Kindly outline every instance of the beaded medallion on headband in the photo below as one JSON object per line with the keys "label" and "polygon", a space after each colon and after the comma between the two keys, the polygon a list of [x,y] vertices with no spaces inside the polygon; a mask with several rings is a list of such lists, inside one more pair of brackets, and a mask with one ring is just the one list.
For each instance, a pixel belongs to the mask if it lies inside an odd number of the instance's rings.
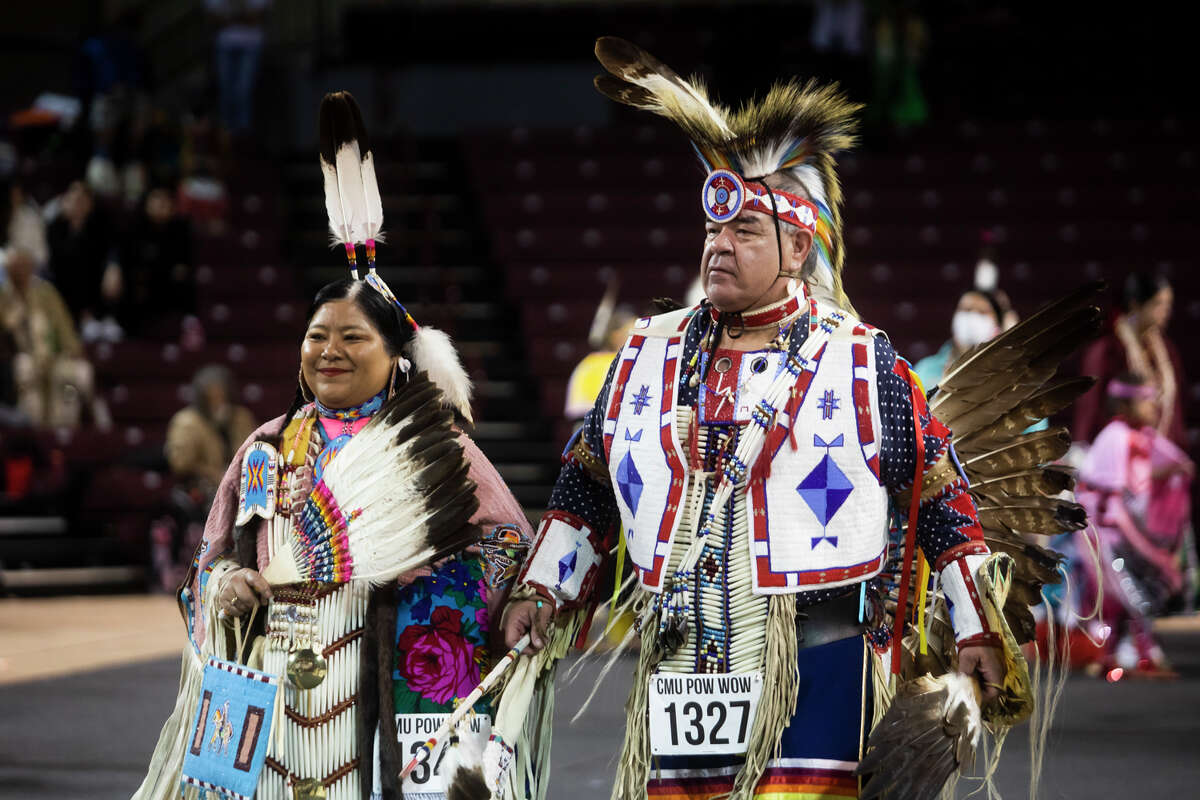
{"label": "beaded medallion on headband", "polygon": [[815,232],[819,213],[816,206],[798,195],[777,189],[772,190],[760,183],[744,181],[738,174],[728,169],[721,168],[710,172],[703,185],[701,198],[703,210],[708,218],[717,223],[724,223],[736,218],[743,208],[770,215],[780,220]]}

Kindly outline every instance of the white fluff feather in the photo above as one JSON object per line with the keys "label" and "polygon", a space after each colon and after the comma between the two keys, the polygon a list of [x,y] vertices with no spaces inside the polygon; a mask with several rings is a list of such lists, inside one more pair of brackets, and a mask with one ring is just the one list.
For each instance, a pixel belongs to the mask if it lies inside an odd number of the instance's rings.
{"label": "white fluff feather", "polygon": [[447,403],[457,410],[469,423],[473,424],[471,405],[473,385],[449,336],[441,330],[427,326],[421,326],[415,333],[408,347],[408,353],[417,370],[425,371],[430,381],[442,391]]}

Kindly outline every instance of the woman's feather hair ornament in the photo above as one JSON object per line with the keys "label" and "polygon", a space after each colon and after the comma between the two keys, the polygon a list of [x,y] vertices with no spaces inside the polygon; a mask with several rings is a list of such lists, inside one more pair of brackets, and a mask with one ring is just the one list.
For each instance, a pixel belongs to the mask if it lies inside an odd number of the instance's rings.
{"label": "woman's feather hair ornament", "polygon": [[383,212],[372,152],[360,108],[350,92],[341,91],[325,94],[319,109],[320,162],[323,175],[325,200],[332,240],[344,247],[353,279],[359,279],[356,257],[356,245],[365,245],[369,272],[364,281],[395,305],[414,333],[405,353],[417,370],[426,372],[430,379],[443,393],[445,401],[469,423],[474,423],[471,411],[472,383],[449,336],[436,328],[419,325],[376,271],[376,243],[384,241],[382,232]]}

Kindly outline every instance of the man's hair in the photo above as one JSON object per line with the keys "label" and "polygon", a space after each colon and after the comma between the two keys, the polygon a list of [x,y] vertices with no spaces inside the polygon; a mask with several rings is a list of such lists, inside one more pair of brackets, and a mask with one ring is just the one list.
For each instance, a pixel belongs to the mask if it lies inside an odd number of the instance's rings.
{"label": "man's hair", "polygon": [[[812,197],[806,186],[797,177],[786,171],[780,171],[766,177],[762,182],[772,188],[792,193],[812,202]],[[813,275],[817,267],[817,248],[814,240],[801,267],[801,280],[807,282]],[[781,231],[789,235],[793,235],[801,230],[800,226],[778,219]]]}

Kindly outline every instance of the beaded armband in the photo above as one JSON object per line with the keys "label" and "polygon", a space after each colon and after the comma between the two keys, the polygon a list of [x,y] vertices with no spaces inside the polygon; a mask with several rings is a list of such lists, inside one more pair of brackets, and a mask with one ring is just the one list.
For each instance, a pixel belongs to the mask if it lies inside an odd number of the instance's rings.
{"label": "beaded armband", "polygon": [[567,453],[566,459],[578,463],[592,479],[605,485],[609,485],[612,481],[607,467],[603,460],[594,454],[580,435],[575,443]]}
{"label": "beaded armband", "polygon": [[[961,478],[948,447],[936,462],[923,473],[920,500],[924,502],[936,497],[957,480]],[[907,508],[911,505],[911,488],[899,493],[895,496],[899,508]]]}

